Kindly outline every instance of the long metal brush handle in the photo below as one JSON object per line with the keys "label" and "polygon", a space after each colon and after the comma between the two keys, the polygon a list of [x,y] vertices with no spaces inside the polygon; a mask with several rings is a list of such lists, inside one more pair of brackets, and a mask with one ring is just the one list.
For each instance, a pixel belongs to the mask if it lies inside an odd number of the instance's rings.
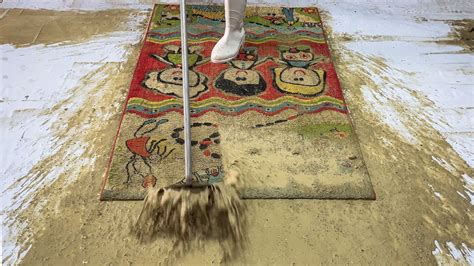
{"label": "long metal brush handle", "polygon": [[187,37],[187,31],[186,0],[180,0],[180,13],[181,35],[181,43],[182,65],[182,73],[183,95],[183,104],[184,108],[183,112],[184,128],[184,144],[185,166],[185,176],[187,185],[192,183],[192,166],[191,143],[190,113],[189,85],[188,72],[188,60]]}

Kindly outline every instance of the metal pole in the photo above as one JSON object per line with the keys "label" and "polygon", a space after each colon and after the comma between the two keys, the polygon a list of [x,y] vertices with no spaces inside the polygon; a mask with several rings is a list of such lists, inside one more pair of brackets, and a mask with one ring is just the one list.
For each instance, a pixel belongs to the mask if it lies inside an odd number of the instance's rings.
{"label": "metal pole", "polygon": [[183,95],[183,104],[184,136],[185,143],[184,144],[185,166],[185,176],[187,185],[192,183],[192,167],[191,144],[190,114],[189,86],[188,71],[188,61],[187,38],[187,25],[186,6],[186,0],[180,0],[180,12],[181,34],[181,43],[182,65],[182,73]]}

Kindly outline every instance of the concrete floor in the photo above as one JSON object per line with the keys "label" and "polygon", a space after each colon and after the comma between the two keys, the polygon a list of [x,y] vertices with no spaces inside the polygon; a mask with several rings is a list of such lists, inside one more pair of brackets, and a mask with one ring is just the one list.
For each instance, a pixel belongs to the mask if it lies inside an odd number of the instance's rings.
{"label": "concrete floor", "polygon": [[[317,5],[322,11],[333,55],[378,198],[375,202],[345,201],[249,201],[249,214],[252,218],[247,253],[235,263],[258,264],[387,264],[474,264],[472,213],[474,201],[474,62],[471,31],[474,8],[469,2],[427,1],[388,2],[352,1],[291,1],[292,6]],[[113,264],[169,262],[168,249],[173,245],[170,241],[143,247],[128,235],[128,225],[138,214],[141,205],[134,203],[99,203],[96,196],[121,107],[144,32],[151,1],[140,2],[123,0],[99,1],[7,1],[0,5],[0,19],[0,117],[3,143],[1,147],[2,161],[0,182],[2,209],[2,263],[49,264]],[[220,261],[218,244],[208,243],[207,251],[179,258],[177,262],[187,264],[210,264]],[[290,5],[290,1],[259,1],[260,5]],[[45,7],[53,11],[33,10]]]}

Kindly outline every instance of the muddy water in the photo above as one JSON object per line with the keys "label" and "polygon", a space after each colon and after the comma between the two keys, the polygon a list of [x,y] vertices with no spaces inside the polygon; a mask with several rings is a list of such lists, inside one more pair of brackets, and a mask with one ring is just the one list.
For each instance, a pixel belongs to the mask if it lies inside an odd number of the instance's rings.
{"label": "muddy water", "polygon": [[[400,264],[432,264],[436,261],[432,253],[435,239],[442,243],[450,240],[458,247],[463,242],[470,247],[474,246],[472,222],[472,205],[456,194],[464,188],[458,174],[466,173],[472,176],[473,172],[437,132],[426,123],[416,120],[412,126],[417,128],[416,143],[407,142],[400,134],[377,119],[364,97],[363,90],[368,85],[377,88],[370,76],[362,67],[357,70],[350,66],[362,65],[378,69],[382,77],[385,69],[391,67],[381,58],[367,58],[344,47],[345,36],[334,36],[329,33],[334,57],[366,162],[377,197],[376,201],[255,200],[246,201],[249,223],[247,232],[248,242],[242,256],[230,262],[237,264],[316,264],[323,263],[346,264],[381,264],[390,261]],[[47,173],[59,163],[68,165],[67,149],[79,139],[88,145],[82,159],[95,159],[80,169],[81,173],[72,183],[66,183],[68,172],[63,172],[53,184],[42,189],[32,196],[32,203],[25,209],[9,214],[20,222],[28,221],[28,227],[20,235],[20,245],[25,249],[32,245],[22,262],[27,265],[47,263],[53,265],[86,264],[137,265],[166,263],[201,264],[221,263],[224,258],[224,250],[217,241],[210,240],[202,245],[191,246],[183,256],[177,259],[171,256],[175,242],[173,237],[142,245],[129,231],[140,213],[142,202],[98,202],[98,192],[119,118],[120,108],[116,103],[123,103],[140,47],[135,45],[126,63],[110,64],[99,70],[108,78],[93,90],[102,92],[100,100],[92,95],[86,99],[83,110],[68,119],[66,128],[57,128],[56,135],[64,140],[63,149],[39,162],[33,169]],[[451,173],[432,160],[432,155],[440,155],[449,159],[455,170]],[[88,123],[88,130],[66,135],[80,123]],[[437,198],[427,184],[435,186],[443,197]],[[95,110],[102,110],[103,118],[95,116]],[[393,105],[404,113],[403,106]],[[414,114],[406,113],[406,120]],[[63,108],[60,103],[55,108]]]}
{"label": "muddy water", "polygon": [[246,229],[247,225],[246,208],[236,189],[238,176],[237,171],[230,171],[227,175],[224,184],[192,188],[186,186],[150,189],[144,200],[144,206],[132,231],[142,243],[158,242],[165,237],[177,239],[172,251],[169,255],[178,258],[190,251],[193,244],[203,248],[208,241],[218,241],[222,250],[225,261],[236,259],[241,253],[246,243]]}

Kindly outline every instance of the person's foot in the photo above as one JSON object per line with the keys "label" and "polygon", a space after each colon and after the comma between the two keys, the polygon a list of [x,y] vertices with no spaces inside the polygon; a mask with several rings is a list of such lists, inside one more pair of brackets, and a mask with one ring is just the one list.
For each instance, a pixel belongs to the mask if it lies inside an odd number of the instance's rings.
{"label": "person's foot", "polygon": [[224,63],[229,61],[235,58],[238,54],[241,47],[244,42],[245,36],[245,31],[243,27],[239,29],[233,30],[226,30],[223,37],[217,42],[212,51],[211,56],[211,61],[214,63]]}

